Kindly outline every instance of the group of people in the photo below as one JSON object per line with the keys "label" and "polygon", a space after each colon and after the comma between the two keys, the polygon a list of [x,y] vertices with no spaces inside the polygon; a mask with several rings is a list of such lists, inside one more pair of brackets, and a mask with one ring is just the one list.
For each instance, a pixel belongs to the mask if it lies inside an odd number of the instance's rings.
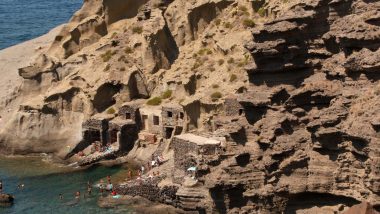
{"label": "group of people", "polygon": [[[93,143],[92,142],[91,147],[90,154],[95,154],[93,153],[99,152],[101,153],[105,152],[109,151],[108,152],[112,151],[112,147],[111,143],[107,143],[106,147],[105,145],[104,147],[101,142],[97,141]],[[78,156],[83,157],[87,155],[83,152],[85,151],[79,151],[78,154]]]}
{"label": "group of people", "polygon": [[154,168],[152,167],[157,167],[161,165],[164,161],[163,157],[160,155],[154,156],[156,155],[152,154],[151,167]]}
{"label": "group of people", "polygon": [[97,141],[93,143],[92,142],[91,149],[91,154],[94,154],[96,152],[105,152],[111,149],[111,143],[107,143],[106,147],[105,145],[104,147],[101,142]]}
{"label": "group of people", "polygon": [[[98,186],[101,194],[104,195],[102,194],[106,191],[110,191],[112,195],[116,194],[116,191],[115,191],[111,182],[111,176],[107,176],[107,183],[105,183],[103,179],[100,180]],[[91,197],[92,193],[92,189],[93,187],[91,182],[89,180],[87,183],[87,194],[82,194],[81,191],[76,191],[74,194],[74,198],[78,203],[82,195],[83,195],[84,198],[89,197]],[[64,199],[63,194],[59,194],[59,198],[62,202]]]}

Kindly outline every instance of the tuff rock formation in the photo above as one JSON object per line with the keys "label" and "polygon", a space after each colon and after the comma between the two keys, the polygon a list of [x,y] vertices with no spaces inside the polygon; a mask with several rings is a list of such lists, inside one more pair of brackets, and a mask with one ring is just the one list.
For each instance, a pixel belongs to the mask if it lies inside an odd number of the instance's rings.
{"label": "tuff rock formation", "polygon": [[[157,188],[140,189],[132,195],[157,194],[156,200],[187,210],[211,213],[340,213],[365,200],[378,209],[380,205],[380,80],[380,2],[375,0],[257,0],[253,1],[239,0],[152,0],[148,1],[88,0],[57,36],[49,49],[40,55],[36,61],[28,67],[20,68],[19,73],[24,79],[20,92],[24,102],[16,99],[19,109],[4,125],[1,134],[1,149],[9,153],[52,153],[73,162],[81,158],[73,154],[87,148],[94,141],[120,143],[120,154],[146,162],[152,154],[161,154],[168,160],[158,169],[164,174],[162,179],[157,181]],[[197,168],[197,183],[186,178],[186,169],[193,166]]]}

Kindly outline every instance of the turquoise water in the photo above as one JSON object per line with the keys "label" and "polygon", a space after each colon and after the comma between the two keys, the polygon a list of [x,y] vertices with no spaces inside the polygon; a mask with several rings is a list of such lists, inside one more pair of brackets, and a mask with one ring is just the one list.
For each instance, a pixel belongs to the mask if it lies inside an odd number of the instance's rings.
{"label": "turquoise water", "polygon": [[[0,179],[3,179],[4,192],[14,195],[16,199],[13,206],[8,208],[0,208],[0,213],[25,213],[29,214],[56,213],[68,214],[85,213],[128,213],[128,208],[110,209],[104,209],[97,206],[97,200],[101,195],[97,189],[93,188],[92,197],[86,198],[82,198],[87,188],[87,181],[95,183],[109,175],[114,179],[114,177],[119,177],[127,173],[124,173],[126,169],[122,167],[108,167],[100,166],[81,171],[69,172],[67,168],[46,163],[39,158],[8,158],[0,157]],[[74,193],[80,190],[82,197],[78,204],[72,206],[74,199]],[[25,188],[22,190],[17,189],[17,185],[21,183],[25,184]],[[59,200],[59,194],[64,196],[63,200]]]}
{"label": "turquoise water", "polygon": [[76,10],[77,11],[81,6],[84,0],[0,0],[0,50],[27,40],[37,37],[46,33],[51,29],[60,24],[67,22]]}

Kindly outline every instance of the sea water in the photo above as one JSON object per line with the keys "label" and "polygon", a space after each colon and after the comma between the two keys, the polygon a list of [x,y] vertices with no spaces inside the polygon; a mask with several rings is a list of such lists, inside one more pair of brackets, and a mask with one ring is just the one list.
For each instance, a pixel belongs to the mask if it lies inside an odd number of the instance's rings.
{"label": "sea water", "polygon": [[35,38],[44,34],[53,28],[63,23],[67,22],[74,13],[76,11],[81,7],[83,0],[0,0],[0,50],[25,41]]}
{"label": "sea water", "polygon": [[[0,178],[3,182],[3,192],[14,195],[15,199],[13,206],[6,208],[0,208],[0,213],[44,214],[47,213],[61,214],[112,213],[128,213],[133,211],[127,207],[123,207],[112,209],[98,208],[97,201],[102,195],[96,187],[93,187],[91,197],[83,197],[87,190],[87,182],[89,181],[95,186],[101,179],[105,179],[109,174],[112,178],[127,175],[126,168],[120,166],[114,167],[110,167],[100,166],[73,172],[71,168],[52,164],[45,161],[40,157],[0,157]],[[81,191],[81,198],[77,204],[74,195],[76,191]],[[18,184],[25,184],[23,189],[18,188]],[[64,195],[61,201],[59,194]]]}

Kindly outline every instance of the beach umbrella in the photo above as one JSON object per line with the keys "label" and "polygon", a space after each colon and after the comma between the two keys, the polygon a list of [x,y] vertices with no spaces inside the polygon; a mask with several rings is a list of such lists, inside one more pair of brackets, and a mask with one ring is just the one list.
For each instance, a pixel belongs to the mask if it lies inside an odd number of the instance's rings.
{"label": "beach umbrella", "polygon": [[189,171],[196,171],[198,169],[195,167],[190,167],[186,170]]}

